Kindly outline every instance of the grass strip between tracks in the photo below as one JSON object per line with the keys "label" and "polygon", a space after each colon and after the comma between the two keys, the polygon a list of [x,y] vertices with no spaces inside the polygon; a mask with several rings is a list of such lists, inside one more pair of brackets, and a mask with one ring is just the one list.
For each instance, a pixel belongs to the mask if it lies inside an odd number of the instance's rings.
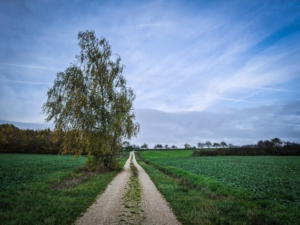
{"label": "grass strip between tracks", "polygon": [[126,192],[122,204],[124,208],[120,217],[120,223],[133,224],[142,224],[142,217],[141,212],[142,214],[141,205],[142,191],[138,175],[139,177],[138,171],[133,162],[131,156],[130,165],[130,170],[131,174],[130,179],[126,187]]}

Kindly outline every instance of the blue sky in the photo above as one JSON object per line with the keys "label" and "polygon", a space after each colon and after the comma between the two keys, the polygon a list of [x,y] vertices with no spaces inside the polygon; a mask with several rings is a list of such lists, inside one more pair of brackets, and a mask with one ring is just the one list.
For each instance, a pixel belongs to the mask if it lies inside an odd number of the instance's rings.
{"label": "blue sky", "polygon": [[278,137],[284,140],[300,142],[300,1],[131,1],[21,1],[0,1],[0,120],[28,123],[43,123],[46,116],[40,113],[42,105],[46,100],[46,92],[53,84],[57,72],[65,70],[71,63],[75,62],[75,57],[79,52],[77,37],[78,31],[95,30],[97,37],[105,37],[110,43],[113,53],[120,55],[125,66],[123,74],[137,95],[134,106],[141,130],[137,138],[130,141],[139,145],[147,142],[151,147],[156,143],[182,146],[186,143],[193,145],[207,140],[219,142],[224,141],[235,144],[255,143],[259,140]]}

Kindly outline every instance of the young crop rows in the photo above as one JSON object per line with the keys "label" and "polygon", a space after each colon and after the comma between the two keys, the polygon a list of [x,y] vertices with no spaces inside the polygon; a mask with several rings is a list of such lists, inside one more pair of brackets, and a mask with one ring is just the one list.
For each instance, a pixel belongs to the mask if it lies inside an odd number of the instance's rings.
{"label": "young crop rows", "polygon": [[252,194],[254,198],[274,200],[284,203],[295,203],[300,207],[300,157],[276,157],[272,156],[268,157],[263,157],[259,156],[255,157],[194,157],[176,158],[176,157],[152,159],[151,161],[179,168],[210,179],[216,180],[231,187],[243,189],[248,191]]}
{"label": "young crop rows", "polygon": [[80,157],[75,160],[72,156],[45,155],[44,155],[6,154],[1,154],[0,161],[0,191],[21,189],[21,188],[32,182],[38,181],[51,176],[55,176],[55,172],[59,172],[80,166],[82,166],[85,162],[85,158]]}

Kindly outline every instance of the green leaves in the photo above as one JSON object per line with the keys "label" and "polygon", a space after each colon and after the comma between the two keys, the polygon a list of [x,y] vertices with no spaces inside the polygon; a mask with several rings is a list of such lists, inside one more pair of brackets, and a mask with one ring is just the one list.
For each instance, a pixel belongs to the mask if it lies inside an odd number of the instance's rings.
{"label": "green leaves", "polygon": [[47,121],[53,120],[55,126],[55,130],[60,131],[66,136],[63,139],[63,152],[78,155],[84,151],[95,156],[99,162],[101,156],[104,160],[106,154],[115,155],[121,150],[122,139],[129,139],[133,136],[136,136],[139,130],[139,124],[134,122],[135,116],[132,110],[132,106],[135,95],[132,89],[126,86],[126,80],[122,75],[123,68],[124,66],[120,64],[121,60],[119,56],[112,58],[112,54],[109,43],[103,38],[98,41],[93,30],[78,33],[79,45],[81,49],[79,57],[77,55],[78,62],[70,66],[63,72],[58,73],[54,85],[47,93],[48,97],[47,101],[43,106],[43,113],[47,114]]}

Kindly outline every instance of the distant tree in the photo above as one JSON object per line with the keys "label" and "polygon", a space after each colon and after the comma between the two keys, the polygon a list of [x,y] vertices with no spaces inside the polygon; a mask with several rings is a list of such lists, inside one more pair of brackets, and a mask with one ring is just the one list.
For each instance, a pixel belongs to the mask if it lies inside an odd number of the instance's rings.
{"label": "distant tree", "polygon": [[162,149],[163,147],[164,146],[160,144],[156,144],[154,147],[154,149]]}
{"label": "distant tree", "polygon": [[231,143],[229,143],[228,146],[229,148],[233,148],[235,146]]}
{"label": "distant tree", "polygon": [[125,141],[122,143],[122,147],[125,149],[127,149],[130,145],[131,144],[127,141]]}
{"label": "distant tree", "polygon": [[198,148],[203,148],[205,145],[205,143],[201,143],[201,142],[197,144]]}
{"label": "distant tree", "polygon": [[271,139],[271,141],[275,147],[280,147],[282,145],[282,141],[278,138],[273,138],[275,139]]}
{"label": "distant tree", "polygon": [[266,146],[264,146],[264,142],[261,140],[260,139],[257,143],[257,147],[261,149],[262,149]]}
{"label": "distant tree", "polygon": [[133,150],[137,150],[141,148],[137,145],[131,145],[131,146]]}
{"label": "distant tree", "polygon": [[173,145],[170,147],[173,149],[177,149],[177,146]]}
{"label": "distant tree", "polygon": [[126,147],[126,150],[134,150],[135,145],[130,145]]}
{"label": "distant tree", "polygon": [[135,116],[133,112],[133,102],[135,95],[132,89],[127,86],[126,79],[122,75],[123,67],[120,63],[121,59],[117,56],[115,60],[112,57],[112,53],[109,43],[103,38],[100,40],[96,38],[94,31],[85,31],[78,34],[79,45],[81,49],[79,56],[77,55],[78,63],[73,64],[63,72],[58,73],[53,86],[47,93],[48,98],[46,102],[43,106],[43,113],[47,115],[46,121],[54,121],[55,131],[63,133],[62,149],[62,153],[70,153],[77,156],[86,151],[89,155],[88,160],[88,164],[93,168],[102,166],[112,169],[116,166],[116,157],[119,151],[121,151],[123,139],[129,139],[137,134],[139,130],[139,124],[134,122]]}
{"label": "distant tree", "polygon": [[186,143],[184,146],[185,149],[191,149],[192,148],[191,145],[190,145]]}
{"label": "distant tree", "polygon": [[148,145],[145,143],[140,147],[143,149],[148,149]]}
{"label": "distant tree", "polygon": [[211,148],[212,147],[212,143],[210,141],[206,141],[205,144],[207,147],[207,148]]}
{"label": "distant tree", "polygon": [[218,148],[220,147],[220,144],[216,142],[214,142],[213,145],[213,147]]}
{"label": "distant tree", "polygon": [[224,141],[223,140],[220,144],[222,148],[223,148],[227,147],[227,143]]}
{"label": "distant tree", "polygon": [[165,149],[169,149],[169,145],[168,147],[167,143],[164,147]]}
{"label": "distant tree", "polygon": [[269,149],[273,148],[274,144],[275,143],[270,142],[272,141],[266,140],[265,141],[259,140],[257,144],[258,148],[263,149]]}

